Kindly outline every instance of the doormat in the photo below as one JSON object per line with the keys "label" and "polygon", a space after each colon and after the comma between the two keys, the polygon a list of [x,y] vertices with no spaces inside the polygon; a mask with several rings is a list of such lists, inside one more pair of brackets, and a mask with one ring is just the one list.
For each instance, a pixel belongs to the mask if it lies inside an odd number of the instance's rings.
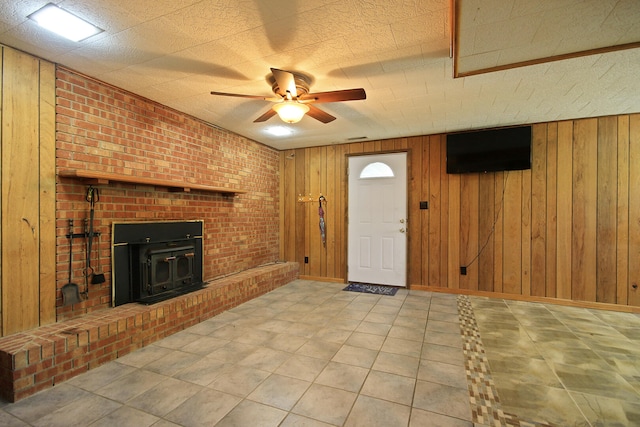
{"label": "doormat", "polygon": [[390,296],[394,296],[399,288],[395,287],[378,285],[356,283],[352,283],[343,289],[344,291],[348,291],[366,293],[386,295]]}

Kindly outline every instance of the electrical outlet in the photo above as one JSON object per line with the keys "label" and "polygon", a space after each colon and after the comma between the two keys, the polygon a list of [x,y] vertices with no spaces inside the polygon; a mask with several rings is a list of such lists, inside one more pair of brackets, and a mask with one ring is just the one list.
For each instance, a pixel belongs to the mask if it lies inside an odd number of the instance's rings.
{"label": "electrical outlet", "polygon": [[304,261],[305,264],[308,264],[309,263],[309,259],[308,256],[305,256]]}
{"label": "electrical outlet", "polygon": [[463,275],[467,275],[467,267],[465,266],[461,266],[460,269],[460,274]]}

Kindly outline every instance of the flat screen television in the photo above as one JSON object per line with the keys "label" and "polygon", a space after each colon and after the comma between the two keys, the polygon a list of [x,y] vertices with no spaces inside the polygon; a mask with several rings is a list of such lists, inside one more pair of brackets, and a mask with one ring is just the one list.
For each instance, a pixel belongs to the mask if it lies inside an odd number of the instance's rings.
{"label": "flat screen television", "polygon": [[447,156],[446,170],[448,174],[454,174],[531,169],[531,145],[532,135],[531,126],[456,133],[447,135],[446,152]]}

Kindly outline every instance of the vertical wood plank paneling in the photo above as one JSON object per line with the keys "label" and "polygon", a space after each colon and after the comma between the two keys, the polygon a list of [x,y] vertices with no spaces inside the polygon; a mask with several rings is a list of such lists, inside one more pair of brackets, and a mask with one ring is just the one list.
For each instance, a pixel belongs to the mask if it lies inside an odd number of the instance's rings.
{"label": "vertical wood plank paneling", "polygon": [[[425,234],[421,233],[427,225],[422,213],[419,209],[419,201],[423,192],[422,185],[423,168],[424,162],[422,158],[423,147],[421,138],[411,138],[408,143],[409,152],[408,157],[409,178],[408,181],[408,214],[409,222],[407,227],[408,231],[408,258],[424,260],[424,249],[422,243],[422,238]],[[408,284],[418,284],[422,283],[422,266],[426,263],[422,262],[416,263],[408,263]],[[412,230],[416,231],[415,235]]]}
{"label": "vertical wood plank paneling", "polygon": [[[332,193],[326,210],[328,247],[321,249],[318,228],[317,203],[306,203],[291,207],[292,202],[284,202],[284,224],[295,224],[289,235],[283,230],[285,253],[302,264],[301,274],[339,279],[346,277],[347,236],[346,230],[347,198],[347,155],[408,149],[410,166],[408,203],[410,222],[408,281],[410,285],[435,286],[453,289],[466,288],[526,295],[640,304],[638,293],[630,286],[640,280],[636,265],[630,261],[640,252],[638,214],[640,204],[634,196],[640,187],[638,172],[631,166],[640,156],[632,141],[640,132],[637,118],[620,116],[612,118],[591,119],[538,124],[533,127],[533,154],[531,170],[471,175],[446,175],[446,135],[403,138],[296,150],[296,159],[284,163],[282,175],[284,194],[288,194],[287,181],[293,181],[296,195],[314,192]],[[460,275],[460,266],[471,261],[478,254],[466,277]],[[420,200],[429,201],[429,210],[418,209]],[[310,255],[310,265],[303,265],[304,255]]]}
{"label": "vertical wood plank paneling", "polygon": [[339,175],[336,171],[337,151],[335,146],[328,146],[326,153],[326,174],[325,172],[326,185],[324,194],[328,201],[324,206],[327,235],[325,252],[326,254],[326,269],[324,277],[338,277],[336,274],[336,223],[338,219],[336,211],[336,201],[340,196],[336,190],[340,186],[336,179]]}
{"label": "vertical wood plank paneling", "polygon": [[460,266],[468,266],[466,275],[460,275],[460,288],[478,290],[478,265],[476,261],[476,255],[478,254],[479,194],[479,174],[468,174],[462,176],[461,181],[460,206]]}
{"label": "vertical wood plank paneling", "polygon": [[574,121],[573,182],[572,252],[572,299],[584,301],[596,301],[596,248],[597,164],[597,119],[585,119]]}
{"label": "vertical wood plank paneling", "polygon": [[596,268],[596,298],[597,302],[615,303],[617,290],[616,281],[616,224],[617,184],[617,118],[612,116],[598,119],[597,124],[597,201],[596,256],[597,263]]}
{"label": "vertical wood plank paneling", "polygon": [[284,253],[281,259],[294,260],[298,260],[296,257],[297,252],[296,241],[296,227],[289,226],[292,224],[297,224],[296,211],[298,193],[296,185],[296,151],[289,150],[281,153],[281,177],[282,198],[281,202],[283,206],[281,213],[281,234],[283,242],[282,245]]}
{"label": "vertical wood plank paneling", "polygon": [[547,200],[547,124],[533,125],[532,156],[531,183],[531,285],[531,295],[538,296],[545,296],[547,271],[546,264],[547,232],[547,208],[546,204]]}
{"label": "vertical wood plank paneling", "polygon": [[39,221],[40,231],[40,265],[39,292],[40,296],[39,319],[39,324],[44,325],[56,322],[56,232],[55,225],[56,221],[55,202],[55,82],[55,65],[44,61],[39,61],[40,68],[39,91],[39,114],[40,178],[40,217]]}
{"label": "vertical wood plank paneling", "polygon": [[557,297],[557,246],[558,242],[557,233],[557,207],[558,199],[557,195],[558,169],[558,127],[557,123],[551,123],[547,125],[547,151],[546,174],[546,260],[546,287],[545,296],[554,298]]}
{"label": "vertical wood plank paneling", "polygon": [[[305,203],[308,208],[310,221],[309,224],[309,262],[310,270],[309,274],[314,277],[321,277],[322,252],[324,252],[322,246],[319,229],[318,202],[309,202]],[[309,149],[309,192],[315,200],[322,190],[321,187],[320,172],[323,161],[322,157],[323,149],[319,147],[314,147]]]}
{"label": "vertical wood plank paneling", "polygon": [[628,304],[634,306],[640,306],[640,261],[640,222],[640,182],[640,147],[640,114],[634,114],[630,116],[629,131],[629,236],[629,283],[630,287],[628,297]]}
{"label": "vertical wood plank paneling", "polygon": [[442,178],[440,191],[442,201],[440,211],[440,223],[441,227],[440,236],[441,243],[440,260],[440,283],[449,288],[448,277],[448,258],[449,238],[448,229],[449,231],[448,216],[450,203],[449,202],[449,176],[451,175],[446,174],[446,138],[444,135],[440,135],[440,154],[441,158],[440,162],[442,173]]}
{"label": "vertical wood plank paneling", "polygon": [[531,170],[524,170],[522,171],[521,218],[522,221],[521,234],[521,295],[531,296],[531,216]]}
{"label": "vertical wood plank paneling", "polygon": [[448,225],[447,232],[447,246],[448,268],[447,268],[449,288],[455,289],[459,289],[460,285],[460,267],[461,221],[461,203],[460,199],[461,189],[461,175],[448,175],[448,213],[446,220]]}
{"label": "vertical wood plank paneling", "polygon": [[522,171],[508,171],[507,176],[503,204],[503,232],[502,239],[504,247],[503,254],[503,291],[507,293],[520,294],[522,290],[521,282],[522,254],[522,229],[521,225],[522,211],[521,197],[522,191]]}
{"label": "vertical wood plank paneling", "polygon": [[[295,225],[294,229],[295,237],[295,245],[296,255],[295,259],[299,264],[299,268],[300,274],[308,275],[308,264],[304,264],[304,257],[308,255],[307,248],[306,230],[308,222],[306,212],[306,203],[298,203],[297,199],[288,201],[295,205]],[[306,162],[307,150],[303,149],[296,149],[294,158],[295,166],[295,194],[304,196],[308,194],[306,184],[308,171]]]}
{"label": "vertical wood plank paneling", "polygon": [[347,228],[346,220],[348,212],[347,197],[347,155],[349,151],[349,147],[345,145],[341,145],[339,148],[340,153],[339,183],[340,181],[340,194],[339,207],[338,211],[340,214],[341,219],[337,225],[339,228],[339,233],[342,245],[336,245],[342,247],[342,250],[340,254],[340,261],[338,271],[342,274],[338,276],[346,279],[347,257]]}
{"label": "vertical wood plank paneling", "polygon": [[479,221],[478,219],[479,249],[480,252],[476,261],[478,265],[478,289],[484,291],[493,291],[494,273],[494,247],[495,233],[494,224],[496,216],[495,206],[495,174],[480,174],[479,179]]}
{"label": "vertical wood plank paneling", "polygon": [[442,260],[443,239],[441,235],[442,213],[443,207],[442,182],[446,176],[442,168],[441,153],[442,144],[439,136],[428,136],[429,158],[428,167],[429,187],[429,192],[426,200],[429,204],[429,208],[426,212],[429,224],[428,239],[428,260],[423,259],[428,265],[428,280],[422,283],[432,286],[441,286],[445,283],[442,279],[442,271],[447,270],[443,267],[447,265]]}
{"label": "vertical wood plank paneling", "polygon": [[557,265],[556,269],[557,275],[557,298],[566,299],[571,299],[572,268],[572,211],[573,189],[573,122],[568,121],[558,123],[557,136],[557,217],[557,240],[556,255]]}
{"label": "vertical wood plank paneling", "polygon": [[2,299],[3,306],[2,315],[3,335],[38,327],[40,313],[39,272],[40,263],[39,256],[40,231],[39,226],[39,203],[33,203],[40,198],[39,147],[39,63],[35,58],[5,47],[3,53],[2,144]]}
{"label": "vertical wood plank paneling", "polygon": [[493,280],[494,286],[494,291],[499,292],[504,292],[503,265],[503,251],[504,208],[504,199],[506,188],[506,181],[508,174],[504,172],[498,172],[495,174],[494,209],[496,213],[494,219],[494,236],[493,240],[494,244],[494,276]]}
{"label": "vertical wood plank paneling", "polygon": [[[2,267],[0,258],[0,336],[3,336],[4,326],[4,313],[3,280]],[[4,99],[4,84],[2,83],[4,80],[4,46],[0,45],[0,100]],[[0,157],[2,154],[2,131],[1,127],[4,122],[4,113],[1,107],[0,109]],[[2,232],[2,227],[4,223],[2,209],[0,209],[0,257],[4,250],[2,245],[3,243],[1,238]],[[1,188],[3,185],[4,180],[0,169],[0,207],[3,206]],[[2,160],[0,159],[0,165]]]}
{"label": "vertical wood plank paneling", "polygon": [[616,216],[616,302],[619,304],[628,304],[629,280],[629,150],[630,146],[629,135],[629,115],[619,116],[617,122],[617,193]]}

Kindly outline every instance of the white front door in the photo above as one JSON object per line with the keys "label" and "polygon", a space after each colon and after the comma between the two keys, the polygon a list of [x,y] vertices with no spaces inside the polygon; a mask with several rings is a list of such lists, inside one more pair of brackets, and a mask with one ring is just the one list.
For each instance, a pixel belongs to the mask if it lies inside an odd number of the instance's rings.
{"label": "white front door", "polygon": [[353,282],[401,286],[406,286],[407,227],[407,178],[406,153],[395,153],[349,157],[348,198],[348,281]]}

